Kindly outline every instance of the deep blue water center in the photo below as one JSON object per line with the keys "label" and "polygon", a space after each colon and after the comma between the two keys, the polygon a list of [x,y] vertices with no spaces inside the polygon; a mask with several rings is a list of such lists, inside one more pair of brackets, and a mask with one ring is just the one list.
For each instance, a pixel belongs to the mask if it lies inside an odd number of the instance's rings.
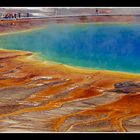
{"label": "deep blue water center", "polygon": [[127,72],[140,73],[140,24],[52,24],[43,29],[30,32],[21,33],[8,35],[4,36],[0,36],[0,47],[5,49],[26,50],[34,52],[39,52],[44,59],[66,64],[75,66],[88,67],[88,68],[101,69]]}

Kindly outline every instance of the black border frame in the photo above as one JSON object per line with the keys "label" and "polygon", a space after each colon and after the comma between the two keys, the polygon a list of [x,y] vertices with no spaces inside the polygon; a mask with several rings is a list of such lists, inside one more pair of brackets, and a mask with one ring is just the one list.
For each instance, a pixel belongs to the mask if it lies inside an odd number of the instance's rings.
{"label": "black border frame", "polygon": [[0,3],[0,7],[7,7],[5,6],[12,7],[10,6],[15,7],[27,7],[31,6],[38,7],[38,6],[43,7],[64,7],[62,6],[69,7],[138,7],[140,6],[139,3],[140,3],[139,0],[132,0],[134,1],[130,0],[1,0]]}
{"label": "black border frame", "polygon": [[[102,0],[62,0],[20,0],[1,0],[0,5],[0,7],[140,7],[139,2],[137,1],[123,0],[125,1],[119,0],[112,0],[108,1]],[[140,133],[1,133],[0,136],[2,140],[2,138],[6,139],[4,138],[16,139],[14,138],[23,139],[21,138],[25,139],[27,137],[28,139],[32,139],[37,138],[41,139],[41,136],[46,136],[45,138],[48,140],[57,140],[66,139],[64,140],[70,139],[72,140],[76,138],[76,137],[80,140],[98,140],[102,139],[109,140],[117,140],[134,139],[139,137],[140,135]]]}

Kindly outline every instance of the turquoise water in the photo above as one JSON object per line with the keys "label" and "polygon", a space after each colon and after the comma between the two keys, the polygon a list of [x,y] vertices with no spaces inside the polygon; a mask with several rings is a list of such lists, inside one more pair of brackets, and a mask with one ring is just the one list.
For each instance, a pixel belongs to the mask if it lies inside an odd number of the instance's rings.
{"label": "turquoise water", "polygon": [[0,36],[0,47],[5,49],[24,50],[41,53],[41,56],[45,59],[57,62],[71,65],[92,68],[97,69],[101,69],[127,72],[140,73],[140,24],[80,24],[56,24],[52,25],[49,25],[44,29],[24,33],[12,34],[13,35]]}

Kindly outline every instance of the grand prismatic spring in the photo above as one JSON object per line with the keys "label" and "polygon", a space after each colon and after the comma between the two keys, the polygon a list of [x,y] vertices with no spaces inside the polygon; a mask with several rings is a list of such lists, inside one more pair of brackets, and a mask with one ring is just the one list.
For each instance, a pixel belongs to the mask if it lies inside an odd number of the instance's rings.
{"label": "grand prismatic spring", "polygon": [[19,131],[24,132],[35,132],[37,131],[50,132],[105,132],[140,131],[140,58],[140,24],[136,23],[82,23],[84,24],[74,23],[66,24],[63,23],[59,24],[48,24],[40,29],[35,29],[28,31],[9,34],[2,34],[0,37],[0,118],[0,132],[6,132],[10,131],[15,132]]}

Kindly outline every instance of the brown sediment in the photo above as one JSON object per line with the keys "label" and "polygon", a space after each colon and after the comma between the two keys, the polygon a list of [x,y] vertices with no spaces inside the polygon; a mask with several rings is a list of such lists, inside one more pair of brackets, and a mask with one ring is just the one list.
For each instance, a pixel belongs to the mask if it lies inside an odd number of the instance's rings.
{"label": "brown sediment", "polygon": [[[100,106],[98,106],[94,109],[85,110],[80,112],[75,112],[77,113],[67,115],[60,118],[55,122],[54,129],[57,131],[59,131],[59,129],[64,122],[69,118],[71,117],[82,116],[95,115],[97,118],[97,120],[93,121],[93,120],[83,122],[73,123],[69,129],[77,125],[81,125],[82,124],[86,125],[91,124],[93,125],[100,122],[105,121],[109,121],[111,122],[113,126],[117,127],[117,130],[120,131],[127,131],[124,125],[123,126],[123,121],[124,121],[132,117],[139,116],[140,114],[140,103],[139,105],[140,99],[140,95],[138,92],[137,94],[131,95],[127,95],[121,98],[121,99],[109,104],[104,105]],[[106,116],[102,118],[100,118],[100,114],[101,116],[102,114],[106,114]]]}
{"label": "brown sediment", "polygon": [[[60,65],[55,63],[51,63],[46,61],[44,62],[38,59],[31,58],[32,54],[31,52],[17,51],[4,50],[0,50],[0,114],[0,121],[2,122],[1,126],[0,131],[4,131],[2,129],[11,130],[13,125],[10,121],[6,122],[7,118],[17,121],[21,121],[28,120],[31,116],[39,120],[35,123],[31,122],[33,126],[32,130],[40,130],[47,131],[47,129],[51,129],[51,131],[73,131],[77,126],[79,131],[85,128],[85,131],[88,131],[85,126],[90,125],[91,128],[97,124],[104,121],[107,122],[109,121],[112,125],[109,131],[113,131],[115,127],[116,131],[128,131],[125,127],[123,122],[132,117],[140,115],[140,103],[140,96],[139,92],[127,94],[122,93],[110,92],[108,91],[114,88],[114,84],[120,82],[130,81],[131,80],[136,81],[140,81],[140,75],[131,74],[127,73],[104,71],[88,70],[78,68],[74,68],[66,65]],[[20,130],[27,125],[29,125],[29,121],[25,121],[26,125],[18,126],[18,123],[16,126]],[[43,119],[39,119],[34,113],[39,113],[44,112],[39,115]],[[46,123],[44,127],[43,125],[42,120]],[[101,100],[102,104],[101,105],[98,101]],[[24,128],[28,131],[31,131],[27,128]],[[94,121],[92,117],[96,117]],[[21,119],[24,115],[24,120]],[[73,121],[69,119],[74,118]],[[16,119],[19,117],[21,120]],[[49,113],[44,113],[47,111]]]}

